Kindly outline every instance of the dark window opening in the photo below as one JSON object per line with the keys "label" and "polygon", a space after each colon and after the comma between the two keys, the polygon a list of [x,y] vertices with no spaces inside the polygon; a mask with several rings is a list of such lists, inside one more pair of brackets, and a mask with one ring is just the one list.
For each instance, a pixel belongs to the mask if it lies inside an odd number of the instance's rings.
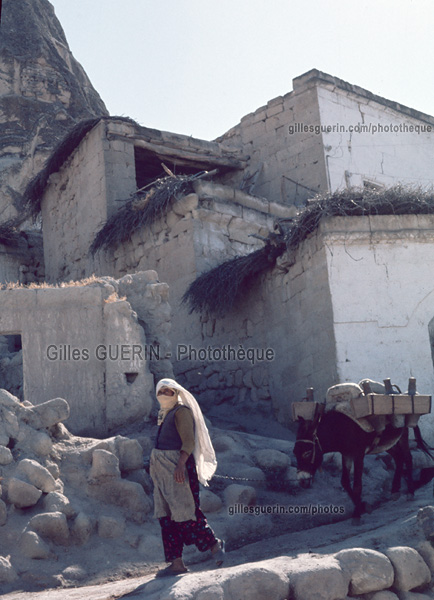
{"label": "dark window opening", "polygon": [[363,180],[363,187],[365,190],[374,191],[380,191],[384,189],[384,185],[371,181],[367,180]]}
{"label": "dark window opening", "polygon": [[125,373],[126,381],[128,385],[129,385],[133,384],[136,379],[138,375],[138,373],[137,372],[134,372],[130,373]]}
{"label": "dark window opening", "polygon": [[10,335],[0,335],[0,388],[6,390],[18,398],[23,401],[24,397],[23,392],[23,364],[22,339],[20,334],[12,334]]}
{"label": "dark window opening", "polygon": [[134,148],[135,155],[136,181],[137,188],[140,189],[159,178],[168,176],[161,165],[163,163],[176,175],[192,175],[202,170],[201,166],[188,166],[184,164],[179,164],[171,158],[162,158],[153,152],[139,147]]}

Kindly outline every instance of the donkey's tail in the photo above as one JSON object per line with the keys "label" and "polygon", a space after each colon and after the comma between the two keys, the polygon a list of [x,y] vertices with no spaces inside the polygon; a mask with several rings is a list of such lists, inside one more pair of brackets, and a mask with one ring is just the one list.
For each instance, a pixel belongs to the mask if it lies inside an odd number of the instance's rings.
{"label": "donkey's tail", "polygon": [[421,450],[427,455],[434,460],[434,455],[430,452],[434,450],[434,448],[431,447],[426,444],[422,437],[419,426],[415,426],[414,429],[415,438],[417,445],[417,447]]}

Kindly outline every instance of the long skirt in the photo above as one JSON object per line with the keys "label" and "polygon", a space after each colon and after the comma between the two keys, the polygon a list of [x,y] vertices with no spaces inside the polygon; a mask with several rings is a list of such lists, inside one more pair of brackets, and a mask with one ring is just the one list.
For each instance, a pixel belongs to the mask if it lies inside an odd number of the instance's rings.
{"label": "long skirt", "polygon": [[212,548],[217,540],[212,530],[207,523],[206,518],[200,509],[199,502],[199,483],[194,458],[191,454],[186,463],[186,468],[189,480],[190,487],[194,498],[196,520],[191,520],[179,522],[173,521],[167,516],[159,519],[161,527],[163,544],[166,561],[171,562],[175,559],[182,556],[183,546],[195,544],[198,549],[203,552]]}

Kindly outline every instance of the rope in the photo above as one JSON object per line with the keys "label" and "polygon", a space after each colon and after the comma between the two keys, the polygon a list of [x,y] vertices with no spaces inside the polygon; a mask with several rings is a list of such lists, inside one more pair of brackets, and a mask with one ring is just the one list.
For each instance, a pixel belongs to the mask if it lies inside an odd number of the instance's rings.
{"label": "rope", "polygon": [[214,474],[213,479],[217,478],[222,479],[226,479],[234,481],[247,481],[263,483],[267,483],[267,480],[261,479],[255,479],[240,477],[231,476]]}

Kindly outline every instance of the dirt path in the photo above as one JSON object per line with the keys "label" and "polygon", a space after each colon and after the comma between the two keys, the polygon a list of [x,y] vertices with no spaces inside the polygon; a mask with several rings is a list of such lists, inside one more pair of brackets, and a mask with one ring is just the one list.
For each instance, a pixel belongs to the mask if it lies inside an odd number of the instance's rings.
{"label": "dirt path", "polygon": [[[316,554],[325,554],[335,552],[346,547],[368,547],[381,550],[388,546],[399,545],[416,545],[421,538],[416,517],[418,510],[425,506],[433,504],[432,486],[430,484],[417,492],[415,501],[407,501],[405,496],[394,502],[389,502],[376,509],[371,515],[366,515],[360,525],[355,526],[348,520],[291,533],[247,545],[228,553],[225,568],[249,562],[255,562],[279,556],[295,556],[309,552]],[[123,598],[133,598],[137,600],[145,600],[151,594],[166,592],[175,580],[153,580],[158,564],[144,571],[142,576],[121,581],[104,582],[94,585],[68,589],[62,588],[37,592],[14,592],[2,596],[2,600],[85,600],[119,600]],[[188,566],[193,574],[209,570],[211,578],[215,566],[208,560]]]}

